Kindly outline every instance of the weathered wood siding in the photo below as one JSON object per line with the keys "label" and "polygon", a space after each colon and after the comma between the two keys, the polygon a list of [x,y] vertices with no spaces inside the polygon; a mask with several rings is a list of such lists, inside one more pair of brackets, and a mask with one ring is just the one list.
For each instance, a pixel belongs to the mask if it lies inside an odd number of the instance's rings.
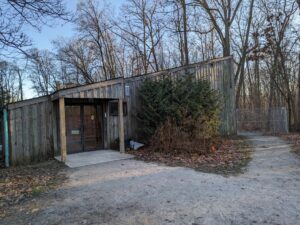
{"label": "weathered wood siding", "polygon": [[52,104],[48,96],[39,98],[8,105],[9,116],[10,150],[11,161],[12,165],[24,165],[29,163],[42,161],[52,156],[53,156],[53,130],[51,120],[52,122],[53,109]]}
{"label": "weathered wood siding", "polygon": [[[106,147],[109,148],[117,148],[119,147],[118,142],[115,141],[118,140],[119,136],[119,127],[118,116],[114,116],[110,115],[109,108],[107,105],[107,112],[106,117],[107,115],[106,137],[107,143]],[[127,135],[129,131],[129,122],[128,124],[129,118],[128,120],[129,116],[128,114],[126,115],[124,115],[124,125],[125,135],[125,139],[129,137],[129,135]],[[127,111],[128,109],[128,104],[127,106]]]}
{"label": "weathered wood siding", "polygon": [[128,117],[126,123],[127,131],[126,138],[137,138],[137,134],[136,132],[138,127],[137,118],[137,113],[138,109],[144,107],[139,104],[138,91],[140,87],[145,79],[159,80],[168,77],[173,79],[177,79],[183,76],[192,76],[196,79],[206,80],[210,82],[212,88],[218,90],[222,99],[221,124],[220,131],[222,135],[227,135],[236,134],[235,103],[235,95],[233,63],[232,56],[224,58],[198,63],[183,67],[167,70],[165,71],[138,76],[125,79],[124,85],[125,93],[125,101],[127,102],[128,112]]}
{"label": "weathered wood siding", "polygon": [[57,99],[61,97],[68,98],[88,98],[109,99],[116,99],[123,98],[123,78],[120,78],[87,85],[72,88],[59,90],[59,91],[53,94],[51,98],[53,100]]}
{"label": "weathered wood siding", "polygon": [[223,108],[220,116],[222,124],[220,130],[223,135],[236,134],[235,105],[235,92],[233,74],[233,61],[231,57],[218,59],[163,71],[124,79],[120,78],[108,81],[60,90],[50,96],[41,97],[8,105],[10,141],[10,153],[12,165],[28,164],[34,162],[42,161],[56,154],[60,154],[59,125],[57,121],[59,120],[57,99],[62,98],[87,98],[104,99],[104,134],[104,147],[109,148],[119,137],[119,129],[118,116],[111,116],[109,110],[108,101],[112,100],[123,99],[127,104],[127,115],[124,116],[124,121],[125,139],[132,138],[137,138],[137,109],[144,107],[139,104],[138,93],[140,87],[145,79],[150,79],[157,80],[169,77],[176,79],[182,76],[192,76],[196,79],[208,80],[213,88],[219,91],[223,104]]}

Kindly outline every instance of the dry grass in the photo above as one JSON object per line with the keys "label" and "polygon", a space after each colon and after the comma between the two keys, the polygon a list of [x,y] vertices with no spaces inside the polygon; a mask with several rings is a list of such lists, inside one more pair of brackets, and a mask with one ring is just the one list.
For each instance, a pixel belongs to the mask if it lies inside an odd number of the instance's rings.
{"label": "dry grass", "polygon": [[279,136],[288,142],[288,143],[292,145],[292,149],[295,153],[300,155],[300,133],[290,133],[286,134],[283,134]]}

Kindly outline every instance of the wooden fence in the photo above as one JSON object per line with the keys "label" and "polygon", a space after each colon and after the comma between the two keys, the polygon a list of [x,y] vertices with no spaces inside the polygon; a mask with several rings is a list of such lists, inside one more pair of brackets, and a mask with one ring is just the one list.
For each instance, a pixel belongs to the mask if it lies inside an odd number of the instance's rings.
{"label": "wooden fence", "polygon": [[246,131],[259,131],[267,133],[277,134],[282,133],[289,133],[288,126],[288,115],[286,107],[274,107],[269,109],[261,109],[263,108],[255,109],[237,109],[236,116],[237,114],[237,128],[239,132]]}

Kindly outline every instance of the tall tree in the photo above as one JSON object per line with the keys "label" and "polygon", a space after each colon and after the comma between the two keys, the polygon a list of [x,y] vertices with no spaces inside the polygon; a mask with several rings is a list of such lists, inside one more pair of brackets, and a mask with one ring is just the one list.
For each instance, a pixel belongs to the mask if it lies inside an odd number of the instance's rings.
{"label": "tall tree", "polygon": [[50,52],[46,51],[40,51],[36,49],[32,49],[30,53],[29,62],[29,66],[28,66],[30,74],[29,73],[29,78],[32,82],[33,84],[33,88],[39,96],[48,95],[52,92],[56,90],[56,85],[58,81],[58,76],[57,67],[54,56]]}
{"label": "tall tree", "polygon": [[254,4],[255,0],[250,0],[250,1],[249,5],[245,5],[244,10],[245,8],[244,13],[241,13],[237,16],[239,16],[236,27],[237,27],[236,31],[237,35],[234,36],[238,39],[238,43],[235,42],[237,41],[233,41],[237,46],[237,51],[238,51],[237,55],[238,59],[237,68],[235,75],[235,83],[237,84],[236,99],[236,107],[238,107],[241,89],[245,79],[245,64],[247,56],[255,47],[256,46],[253,47],[249,46],[249,39],[251,28],[253,16]]}
{"label": "tall tree", "polygon": [[189,57],[188,40],[188,22],[187,9],[186,0],[179,0],[182,10],[183,29],[184,45],[184,53],[185,57],[184,64],[187,65],[189,64]]}
{"label": "tall tree", "polygon": [[163,22],[158,10],[161,5],[161,1],[159,0],[150,1],[142,0],[128,0],[123,6],[122,8],[124,16],[121,19],[122,23],[115,23],[116,27],[120,30],[118,34],[124,41],[128,47],[129,50],[133,52],[133,57],[135,57],[135,73],[139,74],[143,73],[147,73],[151,71],[159,71],[161,63],[158,61],[158,57],[159,47],[163,37]]}
{"label": "tall tree", "polygon": [[78,4],[78,15],[76,21],[78,33],[83,39],[88,40],[93,43],[96,51],[96,54],[100,57],[99,60],[105,79],[109,79],[114,78],[118,76],[117,65],[117,55],[115,49],[115,38],[113,34],[110,30],[112,26],[111,21],[108,20],[109,17],[108,12],[100,8],[98,4],[93,0],[89,0],[83,2],[83,1]]}
{"label": "tall tree", "polygon": [[[297,114],[298,113],[297,121],[298,119],[297,123],[298,122],[297,126],[298,126],[297,130],[300,131],[300,52],[298,56],[299,58],[299,64],[298,79],[298,104],[297,102],[298,106],[297,104],[298,110]],[[299,7],[299,11],[300,9],[300,0],[297,0],[298,5]]]}
{"label": "tall tree", "polygon": [[0,64],[0,110],[5,104],[10,103],[16,101],[23,100],[23,88],[22,86],[24,77],[22,75],[20,69],[16,64],[5,61],[1,61]]}
{"label": "tall tree", "polygon": [[238,11],[240,8],[242,0],[216,0],[212,1],[202,0],[195,0],[196,3],[202,7],[202,8],[209,18],[215,29],[218,35],[222,45],[223,49],[223,56],[231,56],[231,32],[232,32],[231,28]]}
{"label": "tall tree", "polygon": [[[190,61],[189,58],[189,53],[190,55],[189,48],[189,31],[188,22],[189,12],[187,11],[187,7],[188,5],[186,0],[167,0],[166,3],[166,7],[171,6],[170,11],[172,12],[171,15],[171,22],[173,25],[173,27],[171,27],[171,31],[175,33],[177,36],[178,40],[177,40],[180,53],[180,59],[181,65],[188,65]],[[169,11],[169,8],[167,8],[167,11]]]}
{"label": "tall tree", "polygon": [[69,41],[59,40],[55,41],[55,45],[57,50],[57,58],[60,62],[64,70],[63,80],[68,83],[84,84],[93,83],[101,80],[105,80],[105,78],[101,72],[101,64],[99,64],[99,58],[97,54],[97,50],[92,42],[88,40],[82,39],[74,39]]}

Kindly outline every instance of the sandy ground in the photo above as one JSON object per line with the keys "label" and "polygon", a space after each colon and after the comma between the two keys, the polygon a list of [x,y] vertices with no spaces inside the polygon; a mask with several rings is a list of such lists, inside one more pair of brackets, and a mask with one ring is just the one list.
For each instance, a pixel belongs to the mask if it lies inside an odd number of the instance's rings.
{"label": "sandy ground", "polygon": [[253,134],[247,134],[254,148],[253,158],[244,174],[237,176],[226,177],[219,175],[198,172],[191,169],[176,167],[166,167],[134,160],[124,160],[84,167],[77,169],[70,169],[69,176],[69,181],[58,190],[51,192],[24,204],[14,215],[4,219],[0,224],[113,224],[187,224],[191,225],[214,224],[288,224],[295,225],[300,224],[300,158],[290,151],[289,146],[277,137],[261,136]]}

